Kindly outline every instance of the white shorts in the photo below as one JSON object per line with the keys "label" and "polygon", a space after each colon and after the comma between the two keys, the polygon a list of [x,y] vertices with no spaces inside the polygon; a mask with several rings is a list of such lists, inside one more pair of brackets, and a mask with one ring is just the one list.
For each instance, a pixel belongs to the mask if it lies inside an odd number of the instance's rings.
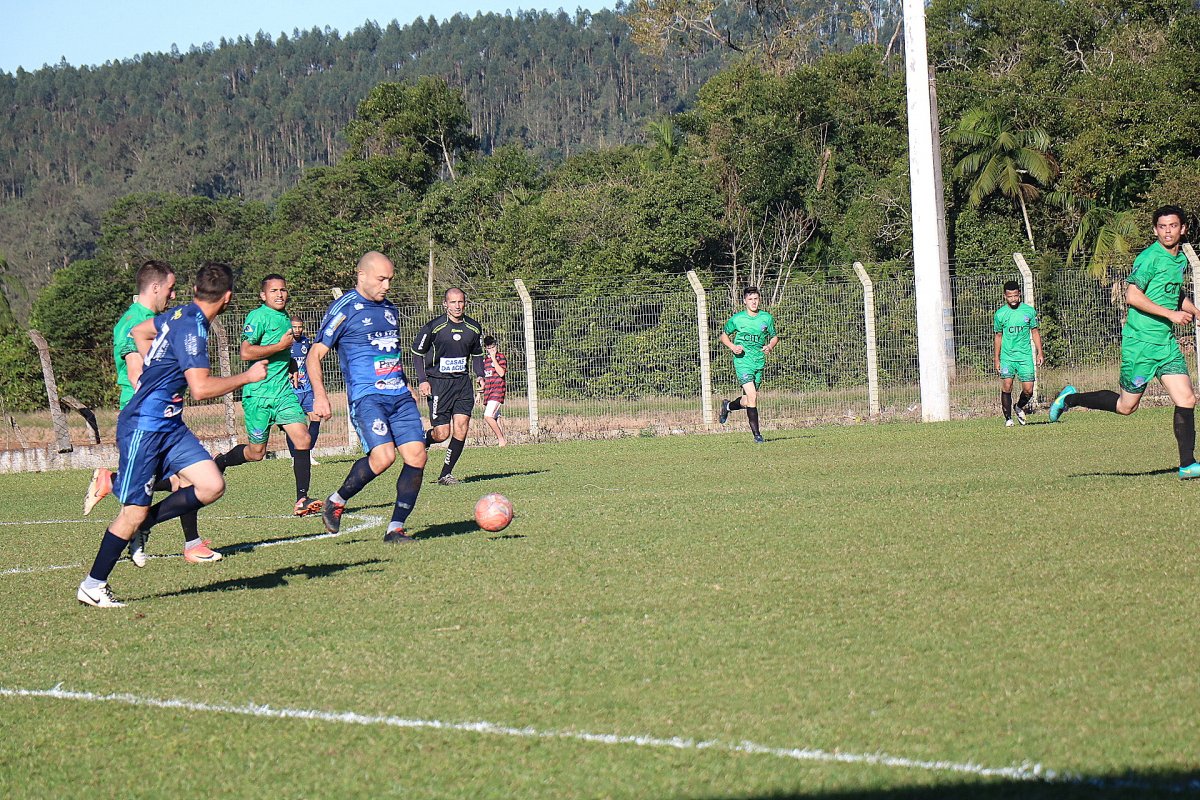
{"label": "white shorts", "polygon": [[501,411],[502,401],[490,400],[485,404],[484,416],[487,417],[498,420],[501,415]]}

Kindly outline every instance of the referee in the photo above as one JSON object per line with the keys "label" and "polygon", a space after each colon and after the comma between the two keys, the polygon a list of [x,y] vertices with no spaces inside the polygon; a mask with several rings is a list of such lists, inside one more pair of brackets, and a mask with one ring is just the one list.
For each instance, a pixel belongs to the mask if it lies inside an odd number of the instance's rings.
{"label": "referee", "polygon": [[426,433],[426,446],[451,438],[438,482],[442,485],[456,485],[461,482],[451,474],[464,448],[474,404],[474,389],[467,368],[474,372],[481,392],[484,378],[484,359],[481,324],[465,315],[466,295],[460,288],[451,288],[445,293],[444,302],[446,313],[431,320],[421,328],[414,343],[414,370],[419,382],[419,393],[428,399],[431,428]]}

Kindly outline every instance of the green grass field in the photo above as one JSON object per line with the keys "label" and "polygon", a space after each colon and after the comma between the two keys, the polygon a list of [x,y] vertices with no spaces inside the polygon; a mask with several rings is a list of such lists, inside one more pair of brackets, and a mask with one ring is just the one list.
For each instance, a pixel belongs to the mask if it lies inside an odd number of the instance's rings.
{"label": "green grass field", "polygon": [[[227,557],[208,566],[161,556],[139,571],[123,560],[111,580],[126,609],[86,609],[73,598],[116,503],[106,499],[88,521],[79,520],[85,472],[0,476],[0,776],[0,797],[371,797],[871,798],[1196,796],[1200,791],[1198,486],[1177,481],[1170,411],[1149,408],[1130,418],[1074,411],[1060,424],[1005,430],[996,419],[944,424],[835,427],[774,433],[759,447],[744,433],[467,450],[459,466],[462,487],[436,486],[437,450],[411,526],[421,541],[397,548],[380,541],[394,494],[395,469],[353,499],[340,536],[321,539],[319,519],[291,519],[290,462],[272,461],[231,469],[227,496],[201,514],[202,530]],[[469,520],[475,498],[495,490],[513,498],[518,516],[506,531],[486,535]],[[313,473],[316,493],[336,489],[351,461],[325,458]],[[164,556],[179,552],[179,526],[172,521],[155,530],[149,552]]]}

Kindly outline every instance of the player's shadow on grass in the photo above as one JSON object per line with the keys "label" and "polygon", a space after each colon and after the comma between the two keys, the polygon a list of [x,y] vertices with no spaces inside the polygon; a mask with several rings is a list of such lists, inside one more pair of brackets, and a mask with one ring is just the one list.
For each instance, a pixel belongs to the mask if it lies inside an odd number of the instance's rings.
{"label": "player's shadow on grass", "polygon": [[291,579],[299,578],[310,579],[325,578],[351,568],[382,563],[378,558],[345,564],[331,564],[303,565],[281,568],[265,574],[216,582],[199,587],[193,587],[173,592],[164,593],[152,596],[161,598],[237,590],[262,589],[273,589],[288,585]]}
{"label": "player's shadow on grass", "polygon": [[419,541],[424,540],[463,535],[481,530],[473,520],[463,520],[457,522],[445,523],[433,525],[413,534],[413,538]]}
{"label": "player's shadow on grass", "polygon": [[1160,469],[1138,472],[1101,472],[1073,474],[1068,477],[1075,478],[1114,477],[1146,477],[1173,474],[1177,473],[1177,469],[1173,468]]}
{"label": "player's shadow on grass", "polygon": [[1148,771],[1109,775],[1076,776],[1054,783],[1031,780],[999,779],[981,779],[977,782],[960,782],[931,787],[915,786],[898,786],[894,788],[838,791],[822,791],[818,790],[761,794],[738,793],[706,796],[712,800],[885,800],[959,800],[966,797],[975,800],[1082,800],[1087,797],[1114,800],[1129,798],[1200,798],[1200,772],[1156,772]]}
{"label": "player's shadow on grass", "polygon": [[500,473],[491,473],[468,476],[461,479],[462,483],[473,483],[510,478],[542,474],[546,470],[531,470],[527,471]]}
{"label": "player's shadow on grass", "polygon": [[318,536],[326,535],[324,528],[319,526],[312,531],[299,534],[279,536],[271,538],[237,543],[219,546],[219,549],[223,557],[237,556],[252,552],[264,546],[280,543],[295,542]]}

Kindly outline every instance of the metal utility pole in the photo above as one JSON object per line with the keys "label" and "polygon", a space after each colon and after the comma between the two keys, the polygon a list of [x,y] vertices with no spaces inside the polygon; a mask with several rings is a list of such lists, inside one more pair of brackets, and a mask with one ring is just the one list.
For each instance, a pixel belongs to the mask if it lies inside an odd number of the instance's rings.
{"label": "metal utility pole", "polygon": [[945,348],[944,312],[946,305],[941,273],[941,246],[938,227],[937,159],[934,154],[933,125],[929,85],[924,0],[904,0],[903,4],[914,261],[921,405],[923,422],[949,420],[949,371]]}

